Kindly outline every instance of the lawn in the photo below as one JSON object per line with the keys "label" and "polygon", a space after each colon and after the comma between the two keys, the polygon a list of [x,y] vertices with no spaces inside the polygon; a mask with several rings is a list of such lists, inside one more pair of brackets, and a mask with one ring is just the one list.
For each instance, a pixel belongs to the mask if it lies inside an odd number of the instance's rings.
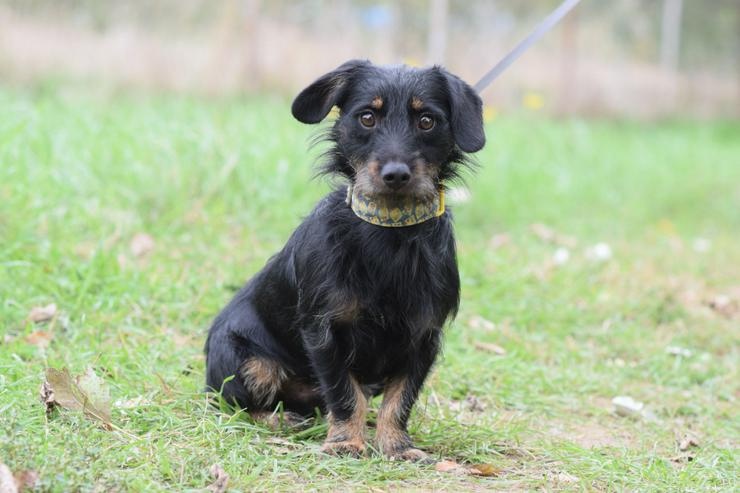
{"label": "lawn", "polygon": [[[429,380],[409,425],[416,443],[439,459],[492,466],[487,477],[439,472],[434,467],[388,461],[373,452],[365,459],[328,458],[318,452],[326,427],[320,420],[301,432],[276,432],[209,406],[205,395],[203,343],[210,319],[284,241],[329,185],[312,177],[312,164],[321,149],[307,150],[314,130],[291,119],[288,100],[276,97],[208,99],[180,96],[106,92],[42,86],[34,90],[0,88],[0,458],[12,471],[36,470],[39,491],[200,491],[213,481],[208,469],[218,463],[230,477],[229,490],[462,490],[735,491],[739,488],[740,226],[740,122],[673,122],[656,124],[551,119],[532,113],[499,116],[487,124],[488,145],[479,155],[480,170],[468,176],[469,197],[459,194],[454,208],[463,288],[461,312],[446,330],[444,354]],[[111,390],[113,430],[75,411],[59,410],[47,415],[38,395],[46,367],[67,368],[76,375],[91,367]],[[644,412],[629,416],[615,414],[611,400],[620,394],[644,403]],[[58,307],[50,321],[34,323],[29,316],[33,308],[53,303]]]}

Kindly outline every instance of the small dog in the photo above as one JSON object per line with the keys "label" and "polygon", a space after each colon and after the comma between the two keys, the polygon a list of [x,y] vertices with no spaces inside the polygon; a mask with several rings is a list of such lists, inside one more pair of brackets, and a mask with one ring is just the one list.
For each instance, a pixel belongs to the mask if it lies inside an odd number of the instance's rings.
{"label": "small dog", "polygon": [[349,187],[329,193],[294,232],[283,249],[257,273],[214,320],[206,344],[208,386],[258,419],[274,423],[276,407],[282,402],[285,419],[300,420],[318,410],[328,414],[329,429],[322,450],[334,454],[361,455],[366,447],[365,427],[368,401],[373,395],[385,394],[377,417],[376,448],[389,457],[408,460],[425,460],[426,454],[413,446],[406,429],[410,412],[439,351],[443,324],[457,312],[460,287],[451,217],[444,204],[444,185],[471,161],[465,156],[485,146],[481,99],[469,85],[440,67],[376,66],[367,61],[352,60],[316,80],[298,95],[292,105],[292,115],[302,123],[319,124],[336,105],[341,112],[325,137],[333,144],[320,171],[347,179]]}

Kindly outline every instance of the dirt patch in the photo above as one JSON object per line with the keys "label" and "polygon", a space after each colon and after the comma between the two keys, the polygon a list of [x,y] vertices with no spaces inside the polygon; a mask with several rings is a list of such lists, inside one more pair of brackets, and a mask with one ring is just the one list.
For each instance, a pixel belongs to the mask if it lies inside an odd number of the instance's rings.
{"label": "dirt patch", "polygon": [[614,447],[630,447],[634,439],[628,431],[621,428],[615,423],[609,423],[610,420],[602,417],[602,422],[598,422],[586,420],[582,420],[576,423],[562,423],[564,422],[551,423],[550,427],[543,431],[545,434],[558,439],[568,441],[573,443],[584,449]]}

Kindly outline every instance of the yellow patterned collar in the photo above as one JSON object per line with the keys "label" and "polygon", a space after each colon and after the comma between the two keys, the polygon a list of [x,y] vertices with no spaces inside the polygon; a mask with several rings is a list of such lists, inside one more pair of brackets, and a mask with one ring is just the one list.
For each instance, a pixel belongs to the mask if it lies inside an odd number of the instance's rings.
{"label": "yellow patterned collar", "polygon": [[433,218],[441,216],[445,211],[444,187],[440,185],[438,192],[432,201],[425,201],[411,197],[405,197],[399,198],[395,201],[389,200],[379,203],[359,192],[350,184],[347,190],[347,197],[346,202],[360,219],[375,225],[387,227],[404,227],[419,224]]}

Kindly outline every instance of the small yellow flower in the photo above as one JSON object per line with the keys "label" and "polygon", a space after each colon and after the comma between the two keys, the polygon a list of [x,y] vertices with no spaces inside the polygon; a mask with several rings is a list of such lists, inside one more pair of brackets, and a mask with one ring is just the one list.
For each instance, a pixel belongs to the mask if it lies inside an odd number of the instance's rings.
{"label": "small yellow flower", "polygon": [[661,218],[658,222],[656,228],[659,232],[668,235],[676,235],[676,227],[673,222],[666,218]]}
{"label": "small yellow flower", "polygon": [[530,91],[524,94],[523,99],[523,106],[528,109],[536,111],[542,109],[544,105],[544,99],[541,93]]}
{"label": "small yellow flower", "polygon": [[486,105],[483,109],[483,119],[484,123],[488,123],[494,120],[496,117],[498,113],[497,109],[491,106]]}

